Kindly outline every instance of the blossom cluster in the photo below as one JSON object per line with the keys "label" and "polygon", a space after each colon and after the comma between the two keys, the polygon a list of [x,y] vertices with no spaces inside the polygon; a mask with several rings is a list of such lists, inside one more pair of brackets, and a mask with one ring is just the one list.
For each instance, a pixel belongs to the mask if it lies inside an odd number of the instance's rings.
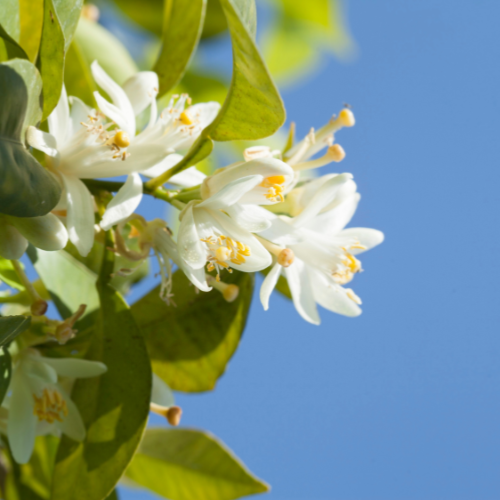
{"label": "blossom cluster", "polygon": [[[175,235],[161,217],[149,221],[136,212],[143,195],[143,176],[157,178],[177,164],[219,113],[220,104],[212,102],[191,105],[188,95],[174,96],[166,108],[157,112],[158,76],[153,72],[140,72],[119,87],[95,61],[92,65],[93,78],[104,93],[94,92],[98,109],[93,109],[63,90],[58,105],[48,119],[48,133],[30,126],[26,138],[31,146],[45,154],[45,166],[63,187],[60,202],[49,215],[32,218],[4,216],[0,219],[0,255],[9,259],[20,259],[29,243],[46,251],[61,250],[71,241],[82,256],[88,256],[98,232],[114,230],[115,253],[138,263],[153,255],[159,260],[161,279],[161,296],[168,305],[173,302],[172,276],[174,267],[180,269],[197,289],[204,293],[217,289],[228,302],[236,299],[239,287],[225,282],[225,276],[235,270],[247,273],[264,272],[259,301],[268,310],[271,294],[281,277],[286,278],[296,311],[309,323],[320,324],[317,304],[328,310],[347,316],[359,316],[361,301],[349,284],[362,269],[358,255],[382,242],[383,234],[374,228],[346,228],[355,212],[360,198],[352,174],[343,172],[315,176],[313,172],[333,162],[338,164],[346,155],[335,139],[337,132],[356,123],[352,111],[345,107],[318,131],[312,129],[304,139],[283,152],[264,146],[253,146],[244,151],[242,160],[220,169],[207,176],[192,166],[168,178],[179,214],[179,224]],[[61,431],[76,440],[84,439],[85,427],[64,383],[79,377],[99,376],[107,370],[102,363],[73,359],[45,358],[32,346],[13,354],[16,361],[10,389],[1,409],[0,424],[8,436],[14,457],[20,463],[26,462],[32,453],[35,435]],[[101,212],[85,180],[128,176],[115,195]],[[73,335],[72,323],[65,322],[56,340],[63,342]],[[164,413],[173,405],[154,403],[152,408]],[[148,117],[146,126],[140,127],[139,116]],[[189,191],[189,199],[174,196]]]}

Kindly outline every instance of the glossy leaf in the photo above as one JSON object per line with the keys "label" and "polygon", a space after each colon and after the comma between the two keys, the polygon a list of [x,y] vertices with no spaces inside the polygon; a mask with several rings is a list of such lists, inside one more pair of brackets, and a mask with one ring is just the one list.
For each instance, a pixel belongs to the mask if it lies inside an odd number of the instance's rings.
{"label": "glossy leaf", "polygon": [[13,340],[24,331],[28,329],[31,323],[31,316],[26,316],[21,315],[17,316],[10,316],[0,317],[0,347],[1,347],[9,343]]}
{"label": "glossy leaf", "polygon": [[2,167],[0,171],[0,213],[20,217],[33,217],[47,214],[59,201],[61,189],[56,181],[36,160],[27,150],[24,145],[25,131],[28,125],[35,125],[41,118],[40,98],[42,82],[37,70],[30,62],[25,60],[16,59],[0,65],[0,101],[1,105],[0,122],[0,163]]}
{"label": "glossy leaf", "polygon": [[38,62],[44,84],[43,91],[44,98],[43,111],[43,119],[48,117],[57,104],[62,90],[65,58],[79,19],[81,8],[84,0],[44,0],[43,25]]}
{"label": "glossy leaf", "polygon": [[110,252],[105,252],[106,263],[97,284],[101,307],[97,315],[97,323],[86,358],[105,363],[109,371],[100,377],[78,380],[73,389],[72,398],[78,407],[87,429],[87,436],[81,444],[66,437],[62,438],[56,460],[51,500],[76,500],[103,499],[110,494],[131,460],[140,441],[148,419],[151,390],[151,369],[143,338],[126,303],[120,295],[110,287],[102,277],[112,270],[109,266]]}
{"label": "glossy leaf", "polygon": [[81,17],[75,35],[75,40],[80,50],[88,65],[97,60],[101,66],[108,74],[111,78],[121,85],[130,77],[134,75],[137,71],[137,67],[127,50],[119,40],[101,25]]}
{"label": "glossy leaf", "polygon": [[126,473],[127,478],[169,500],[230,500],[249,495],[267,492],[269,487],[250,473],[240,461],[218,440],[206,433],[187,429],[148,429],[138,451]]}
{"label": "glossy leaf", "polygon": [[[5,348],[1,348],[0,351],[0,404],[2,403],[8,389],[11,377],[12,371],[12,362],[11,357],[9,351]],[[1,322],[0,324],[0,330],[1,328]],[[0,320],[4,318],[0,318]]]}
{"label": "glossy leaf", "polygon": [[184,74],[200,38],[206,7],[206,0],[165,0],[163,19],[164,18],[161,50],[153,70],[158,74],[160,87],[159,92],[160,96],[171,90]]}
{"label": "glossy leaf", "polygon": [[224,373],[226,365],[236,349],[242,336],[252,298],[253,284],[253,275],[235,272],[231,275],[224,276],[224,281],[236,283],[240,287],[238,299],[231,303],[227,303],[218,291],[196,293],[195,289],[182,272],[176,271],[173,280],[173,290],[176,307],[166,305],[159,297],[159,287],[155,288],[132,306],[132,312],[136,321],[145,337],[154,372],[159,376],[174,390],[189,392],[199,392],[213,389],[219,377]]}
{"label": "glossy leaf", "polygon": [[285,121],[285,110],[279,93],[259,53],[254,40],[256,26],[255,17],[255,4],[253,0],[220,0],[227,19],[233,47],[233,75],[230,89],[223,106],[218,115],[207,131],[207,135],[214,140],[218,141],[241,140],[254,140],[272,135]]}

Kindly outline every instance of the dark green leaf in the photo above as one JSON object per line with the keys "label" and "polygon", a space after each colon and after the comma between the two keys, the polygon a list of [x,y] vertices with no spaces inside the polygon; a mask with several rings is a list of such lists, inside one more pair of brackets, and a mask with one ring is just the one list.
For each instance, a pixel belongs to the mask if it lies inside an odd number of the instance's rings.
{"label": "dark green leaf", "polygon": [[47,118],[58,103],[63,84],[64,66],[65,57],[78,22],[83,0],[44,0],[44,6],[43,25],[38,62],[43,81],[43,93],[44,97],[43,118]]}
{"label": "dark green leaf", "polygon": [[224,277],[225,282],[234,282],[240,287],[239,296],[233,303],[227,303],[219,292],[214,290],[208,293],[197,292],[182,272],[178,271],[173,276],[173,290],[176,307],[166,305],[159,297],[159,288],[155,288],[132,306],[132,312],[137,323],[145,337],[154,372],[164,380],[172,389],[187,392],[199,392],[213,389],[218,378],[224,373],[226,365],[238,346],[246,321],[252,297],[253,285],[253,275],[246,273],[235,273]]}
{"label": "dark green leaf", "polygon": [[222,8],[219,0],[208,0],[206,13],[205,20],[202,33],[202,38],[214,36],[221,33],[227,29],[227,22]]}
{"label": "dark green leaf", "polygon": [[24,331],[28,329],[31,323],[31,316],[26,316],[20,315],[18,316],[12,316],[0,317],[0,347],[5,345],[10,342]]}
{"label": "dark green leaf", "polygon": [[[137,73],[137,68],[129,53],[120,41],[106,29],[97,23],[81,18],[75,34],[75,38],[82,55],[89,65],[96,59],[111,78],[121,85],[130,77]],[[142,2],[135,2],[142,7]]]}
{"label": "dark green leaf", "polygon": [[285,110],[280,96],[259,53],[254,40],[256,26],[255,19],[255,4],[253,0],[221,0],[221,4],[224,10],[228,22],[233,48],[233,75],[230,89],[223,106],[217,117],[207,130],[207,135],[214,140],[218,141],[241,140],[254,140],[272,135],[285,121]]}
{"label": "dark green leaf", "polygon": [[77,443],[66,437],[62,438],[57,456],[51,500],[77,500],[102,499],[109,495],[129,464],[141,439],[148,418],[151,389],[151,369],[143,338],[123,298],[108,286],[98,281],[98,288],[101,305],[95,332],[86,358],[106,363],[108,370],[103,376],[90,379],[78,379],[72,393],[72,397],[79,409],[87,429],[87,435],[83,443]]}
{"label": "dark green leaf", "polygon": [[30,125],[36,124],[41,118],[40,96],[42,83],[37,70],[29,61],[16,59],[0,65],[0,167],[0,213],[20,217],[33,217],[47,214],[59,201],[61,189],[55,180],[36,160],[26,149],[24,145],[25,130]]}
{"label": "dark green leaf", "polygon": [[213,437],[200,431],[184,429],[148,429],[138,451],[125,475],[138,484],[170,500],[230,500],[269,491],[269,487],[250,473],[240,461],[221,443]]}
{"label": "dark green leaf", "polygon": [[164,18],[161,50],[153,70],[158,74],[160,87],[159,97],[169,91],[182,77],[191,59],[200,37],[206,8],[206,0],[165,0],[164,12],[163,17]]}
{"label": "dark green leaf", "polygon": [[28,59],[28,57],[24,50],[19,45],[8,33],[0,23],[0,37],[5,45],[6,56],[5,60],[16,58],[21,58]]}
{"label": "dark green leaf", "polygon": [[[8,389],[11,377],[12,371],[12,364],[11,357],[9,351],[5,348],[1,348],[0,351],[0,404],[2,403]],[[1,328],[1,322],[0,324],[0,330]]]}
{"label": "dark green leaf", "polygon": [[90,106],[95,107],[95,102],[93,92],[97,89],[91,73],[90,66],[83,53],[78,42],[74,39],[68,50],[65,64],[64,81],[68,95],[77,97]]}
{"label": "dark green leaf", "polygon": [[119,498],[116,488],[107,498],[106,496],[106,500],[119,500]]}
{"label": "dark green leaf", "polygon": [[122,11],[131,19],[145,29],[154,33],[160,37],[162,33],[163,23],[163,19],[161,14],[163,9],[164,0],[144,0],[140,1],[134,0],[114,0],[114,3],[119,6]]}

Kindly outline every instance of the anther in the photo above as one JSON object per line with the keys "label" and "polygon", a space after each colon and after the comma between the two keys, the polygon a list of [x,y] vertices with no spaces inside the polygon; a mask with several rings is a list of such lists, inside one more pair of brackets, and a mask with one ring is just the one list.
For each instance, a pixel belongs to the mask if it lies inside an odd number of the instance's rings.
{"label": "anther", "polygon": [[192,121],[186,112],[183,111],[180,115],[179,119],[183,125],[190,125],[193,123]]}
{"label": "anther", "polygon": [[355,120],[354,115],[350,109],[345,108],[339,113],[338,120],[343,127],[350,127],[354,126],[355,122]]}
{"label": "anther", "polygon": [[333,145],[329,147],[327,153],[331,160],[335,162],[339,162],[343,160],[345,158],[346,154],[343,148],[338,144],[333,144]]}
{"label": "anther", "polygon": [[130,145],[130,141],[129,137],[127,133],[123,131],[118,131],[114,136],[112,140],[113,144],[114,144],[120,148],[125,148],[129,146]]}
{"label": "anther", "polygon": [[181,419],[182,413],[182,409],[178,406],[165,407],[154,403],[150,403],[150,411],[166,418],[170,425],[175,426],[179,425]]}
{"label": "anther", "polygon": [[214,277],[208,274],[206,277],[208,284],[217,290],[222,293],[223,298],[229,303],[235,301],[239,294],[239,287],[234,284],[229,284],[225,283]]}
{"label": "anther", "polygon": [[293,264],[295,256],[294,257],[294,252],[290,249],[289,248],[285,248],[279,253],[277,261],[282,267],[288,267],[292,264]]}

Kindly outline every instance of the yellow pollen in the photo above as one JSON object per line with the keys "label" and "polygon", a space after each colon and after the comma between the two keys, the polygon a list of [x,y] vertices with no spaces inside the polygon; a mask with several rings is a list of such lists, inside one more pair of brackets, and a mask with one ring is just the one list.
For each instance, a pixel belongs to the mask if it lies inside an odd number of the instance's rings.
{"label": "yellow pollen", "polygon": [[183,125],[190,125],[193,123],[192,121],[186,112],[183,111],[180,115],[179,119]]}
{"label": "yellow pollen", "polygon": [[340,269],[334,272],[332,276],[336,283],[341,284],[345,284],[349,282],[353,279],[354,275],[362,270],[361,266],[361,262],[357,259],[344,248],[342,248],[345,253],[345,257],[342,261],[342,265]]}
{"label": "yellow pollen", "polygon": [[331,159],[336,162],[340,162],[341,161],[345,158],[346,154],[343,148],[338,144],[334,144],[328,148],[328,154]]}
{"label": "yellow pollen", "polygon": [[68,410],[66,402],[60,393],[54,389],[46,389],[43,390],[41,397],[39,397],[33,394],[34,401],[35,401],[33,414],[37,416],[39,421],[45,420],[49,423],[53,423],[55,421],[62,422],[64,418],[68,415]]}
{"label": "yellow pollen", "polygon": [[268,189],[267,193],[264,196],[269,200],[273,202],[284,202],[284,197],[283,192],[284,190],[285,176],[281,175],[271,176],[264,179],[260,186]]}
{"label": "yellow pollen", "polygon": [[367,248],[367,247],[363,245],[358,242],[348,247],[351,249],[355,249],[366,250]]}
{"label": "yellow pollen", "polygon": [[112,140],[113,144],[114,144],[120,148],[125,148],[129,146],[130,144],[130,140],[127,133],[123,131],[118,131],[114,136]]}
{"label": "yellow pollen", "polygon": [[351,110],[345,108],[341,111],[340,112],[338,118],[339,122],[345,127],[350,127],[354,126],[355,122],[354,114],[353,114]]}
{"label": "yellow pollen", "polygon": [[200,240],[207,245],[209,252],[207,270],[209,271],[217,270],[217,279],[219,282],[220,278],[219,273],[221,268],[226,269],[231,272],[228,261],[233,264],[240,265],[246,262],[245,257],[248,257],[252,254],[250,248],[245,244],[224,235],[221,235],[217,237],[211,236]]}

